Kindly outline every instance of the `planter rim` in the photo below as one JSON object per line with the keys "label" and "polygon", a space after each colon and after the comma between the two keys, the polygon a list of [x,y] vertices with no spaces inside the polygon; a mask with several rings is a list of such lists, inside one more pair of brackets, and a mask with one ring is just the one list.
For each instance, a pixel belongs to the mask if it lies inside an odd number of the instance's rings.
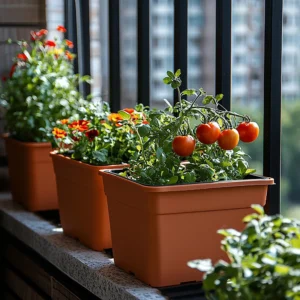
{"label": "planter rim", "polygon": [[257,186],[274,185],[274,179],[270,177],[266,177],[258,175],[251,175],[257,178],[253,179],[231,180],[205,183],[198,183],[182,184],[174,185],[154,186],[142,184],[121,176],[113,172],[114,170],[107,169],[105,170],[99,170],[99,174],[105,177],[114,177],[121,181],[125,182],[126,181],[131,184],[148,192],[173,192],[186,191],[207,189],[222,188],[227,188],[249,186]]}
{"label": "planter rim", "polygon": [[88,164],[71,158],[62,154],[58,153],[57,150],[55,150],[50,152],[50,155],[53,159],[53,157],[57,158],[61,160],[68,160],[69,163],[75,165],[79,165],[83,167],[84,168],[91,168],[99,170],[116,169],[124,169],[122,168],[127,167],[130,165],[123,163],[125,164],[109,165],[98,165],[100,166]]}
{"label": "planter rim", "polygon": [[0,136],[3,140],[9,140],[15,143],[21,144],[28,147],[42,148],[42,147],[46,148],[50,146],[52,149],[52,144],[49,142],[24,142],[16,139],[12,137],[7,133]]}

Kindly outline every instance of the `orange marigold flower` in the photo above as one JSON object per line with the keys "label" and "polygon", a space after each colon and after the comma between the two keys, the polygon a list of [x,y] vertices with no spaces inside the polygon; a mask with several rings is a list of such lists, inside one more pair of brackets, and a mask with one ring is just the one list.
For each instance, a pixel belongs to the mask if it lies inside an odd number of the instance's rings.
{"label": "orange marigold flower", "polygon": [[64,26],[60,25],[58,25],[56,29],[57,29],[57,31],[65,33],[67,30]]}
{"label": "orange marigold flower", "polygon": [[95,129],[91,129],[91,130],[85,132],[85,135],[88,137],[89,141],[93,141],[97,135],[98,137],[99,135],[99,131]]}
{"label": "orange marigold flower", "polygon": [[73,48],[74,46],[73,42],[67,39],[64,41],[66,41],[66,45],[70,48]]}
{"label": "orange marigold flower", "polygon": [[47,40],[45,43],[46,46],[51,47],[55,47],[56,45],[56,43],[55,42],[51,40]]}
{"label": "orange marigold flower", "polygon": [[148,124],[150,123],[146,120],[145,119],[142,123],[146,125],[147,124]]}
{"label": "orange marigold flower", "polygon": [[64,119],[59,122],[64,125],[69,123],[69,119]]}
{"label": "orange marigold flower", "polygon": [[91,122],[84,120],[73,121],[70,125],[67,126],[70,128],[74,130],[79,130],[81,132],[88,130],[88,124]]}
{"label": "orange marigold flower", "polygon": [[122,121],[123,119],[120,114],[116,113],[110,113],[112,114],[108,115],[108,120],[111,121],[115,122]]}
{"label": "orange marigold flower", "polygon": [[23,53],[19,53],[17,56],[18,59],[25,61],[27,61],[27,56]]}
{"label": "orange marigold flower", "polygon": [[124,111],[130,114],[134,113],[136,111],[132,108],[125,108]]}
{"label": "orange marigold flower", "polygon": [[67,135],[66,131],[59,128],[54,128],[52,132],[52,133],[55,137],[56,138],[63,138],[67,136]]}
{"label": "orange marigold flower", "polygon": [[68,60],[72,60],[74,57],[72,53],[68,51],[65,51],[65,54]]}

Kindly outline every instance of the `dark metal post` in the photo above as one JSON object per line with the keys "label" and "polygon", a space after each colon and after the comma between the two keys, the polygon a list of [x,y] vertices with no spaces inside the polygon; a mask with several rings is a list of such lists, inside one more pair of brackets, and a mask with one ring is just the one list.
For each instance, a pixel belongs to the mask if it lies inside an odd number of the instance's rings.
{"label": "dark metal post", "polygon": [[216,94],[224,93],[224,97],[220,103],[227,109],[231,109],[231,27],[232,19],[231,21],[232,9],[232,0],[216,0]]}
{"label": "dark metal post", "polygon": [[[65,21],[65,26],[67,30],[66,35],[65,33],[66,38],[72,41],[74,45],[74,48],[69,50],[72,52],[78,54],[77,39],[76,16],[75,1],[76,0],[65,0],[64,5],[65,5],[64,9]],[[74,72],[78,74],[78,58],[77,56],[74,60]]]}
{"label": "dark metal post", "polygon": [[[188,0],[174,0],[174,71],[180,68],[182,73],[181,78],[182,79],[181,90],[187,89],[187,80],[188,76],[187,72],[188,66]],[[176,90],[174,90],[174,103],[178,102],[178,94]]]}
{"label": "dark metal post", "polygon": [[[78,55],[79,73],[82,75],[91,75],[90,66],[90,37],[89,6],[89,1],[83,0],[75,0],[76,6],[76,14],[78,42]],[[82,94],[86,97],[90,92],[90,84],[83,83],[80,87]]]}
{"label": "dark metal post", "polygon": [[138,103],[141,103],[147,106],[150,105],[150,43],[150,0],[137,0],[137,10],[138,14],[137,18],[138,22],[138,35],[137,33],[138,42],[137,40],[138,46]]}
{"label": "dark metal post", "polygon": [[120,0],[109,0],[109,59],[110,81],[110,96],[109,94],[111,109],[112,111],[116,112],[120,109],[121,93],[120,94],[121,87],[121,83],[120,85],[121,80],[120,73],[121,73],[120,66],[120,9]]}
{"label": "dark metal post", "polygon": [[281,77],[282,55],[282,24],[283,0],[265,0],[265,54],[264,77],[264,151],[263,155],[264,161],[264,175],[267,176],[273,177],[276,185],[270,187],[267,199],[267,205],[266,209],[269,214],[275,214],[280,213],[280,188],[281,166]]}

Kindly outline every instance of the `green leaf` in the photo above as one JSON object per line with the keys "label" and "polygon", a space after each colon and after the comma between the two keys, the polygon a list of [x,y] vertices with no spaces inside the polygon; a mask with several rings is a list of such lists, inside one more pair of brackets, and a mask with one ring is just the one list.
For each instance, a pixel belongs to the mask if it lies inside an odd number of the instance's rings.
{"label": "green leaf", "polygon": [[212,102],[213,98],[213,96],[209,95],[208,95],[204,97],[202,101],[203,104],[206,105]]}
{"label": "green leaf", "polygon": [[289,274],[289,272],[291,269],[289,266],[280,264],[276,264],[278,265],[275,265],[274,271],[277,273],[281,275],[285,275]]}
{"label": "green leaf", "polygon": [[173,80],[171,84],[171,87],[174,89],[178,88],[181,84],[179,83],[181,82],[175,81]]}
{"label": "green leaf", "polygon": [[163,80],[164,83],[166,84],[170,84],[172,81],[173,80],[169,77],[165,77]]}
{"label": "green leaf", "polygon": [[187,89],[185,90],[180,94],[189,96],[193,95],[197,95],[196,90],[194,89]]}
{"label": "green leaf", "polygon": [[167,71],[167,74],[171,79],[175,79],[175,76],[173,72],[169,71]]}
{"label": "green leaf", "polygon": [[250,214],[248,215],[243,218],[243,222],[246,223],[247,223],[253,220],[254,219],[256,219],[260,216],[257,214]]}
{"label": "green leaf", "polygon": [[262,215],[260,216],[264,215],[264,210],[262,206],[256,204],[252,204],[254,205],[251,205],[251,208],[255,211],[260,215]]}
{"label": "green leaf", "polygon": [[141,125],[137,127],[138,132],[141,137],[148,136],[150,131],[150,126],[148,125]]}
{"label": "green leaf", "polygon": [[206,272],[210,271],[213,267],[211,259],[200,259],[202,260],[197,260],[189,261],[187,264],[189,267],[198,269],[199,271]]}
{"label": "green leaf", "polygon": [[223,99],[224,95],[223,94],[219,94],[215,96],[215,98],[218,102]]}
{"label": "green leaf", "polygon": [[256,171],[256,169],[247,169],[245,173],[245,175],[249,175],[255,173]]}
{"label": "green leaf", "polygon": [[179,68],[175,73],[175,77],[180,77],[181,73],[181,71]]}
{"label": "green leaf", "polygon": [[108,150],[106,149],[102,149],[98,151],[94,151],[92,152],[93,158],[100,162],[104,163],[107,162],[108,154]]}
{"label": "green leaf", "polygon": [[128,113],[122,110],[119,110],[118,113],[123,119],[124,120],[129,120],[131,117],[132,116]]}
{"label": "green leaf", "polygon": [[178,181],[178,176],[173,176],[168,180],[168,184],[176,184]]}

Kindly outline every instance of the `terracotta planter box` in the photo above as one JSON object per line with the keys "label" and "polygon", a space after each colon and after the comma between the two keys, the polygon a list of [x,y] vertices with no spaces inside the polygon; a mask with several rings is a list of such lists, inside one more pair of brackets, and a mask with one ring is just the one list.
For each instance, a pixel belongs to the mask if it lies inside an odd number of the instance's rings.
{"label": "terracotta planter box", "polygon": [[115,264],[124,270],[131,273],[144,282],[155,287],[175,285],[192,281],[200,281],[203,275],[199,271],[188,267],[187,262],[194,259],[209,258],[215,261],[219,259],[228,259],[220,248],[221,236],[215,232],[221,228],[234,228],[240,231],[244,226],[241,219],[251,212],[251,204],[265,205],[268,186],[274,183],[272,178],[259,177],[253,176],[249,179],[232,181],[225,181],[213,183],[201,183],[185,185],[165,186],[147,186],[139,184],[117,175],[116,172],[99,172],[103,178],[105,191],[108,199],[108,203],[112,234],[112,239]]}
{"label": "terracotta planter box", "polygon": [[96,166],[90,165],[74,160],[62,155],[56,154],[56,152],[52,152],[51,155],[53,162],[56,178],[61,225],[65,234],[72,237],[76,238],[86,246],[94,250],[101,251],[107,248],[112,248],[110,227],[107,204],[107,199],[104,192],[102,177],[98,175],[100,169],[104,170],[106,169],[123,168],[125,165]]}
{"label": "terracotta planter box", "polygon": [[53,210],[58,208],[57,194],[54,171],[52,162],[49,156],[50,151],[52,151],[52,147],[50,143],[34,143],[21,142],[7,136],[4,136],[8,158],[8,162],[10,183],[13,200],[20,203],[31,211]]}

